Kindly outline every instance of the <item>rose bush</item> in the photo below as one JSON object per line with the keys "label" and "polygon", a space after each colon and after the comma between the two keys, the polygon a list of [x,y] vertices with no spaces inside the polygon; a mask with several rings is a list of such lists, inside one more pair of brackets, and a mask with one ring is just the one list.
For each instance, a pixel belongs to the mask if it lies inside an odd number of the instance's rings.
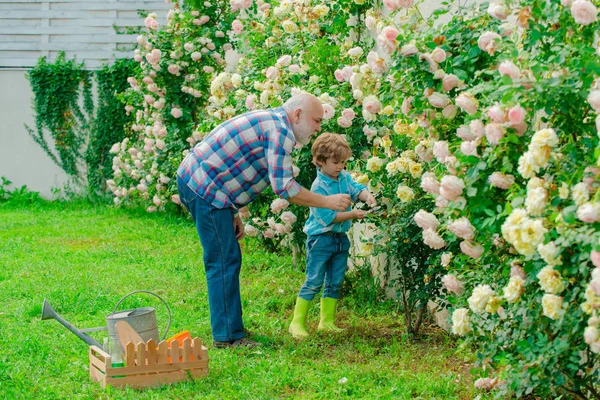
{"label": "rose bush", "polygon": [[[128,105],[137,118],[130,138],[115,146],[115,181],[110,184],[118,202],[144,201],[151,211],[177,199],[172,179],[183,154],[212,127],[232,115],[257,108],[277,106],[302,89],[320,96],[326,114],[323,129],[346,135],[355,155],[348,168],[376,193],[382,208],[369,219],[382,233],[360,247],[363,255],[385,253],[397,279],[409,330],[427,300],[443,295],[452,309],[452,330],[478,348],[477,387],[523,396],[532,392],[548,397],[563,389],[583,397],[598,397],[598,377],[600,281],[598,134],[600,129],[600,65],[597,42],[597,0],[507,0],[461,10],[445,24],[433,23],[440,11],[426,21],[412,0],[385,0],[382,5],[365,2],[274,2],[233,1],[222,9],[182,12],[175,9],[166,27],[156,26],[151,16],[136,56],[144,72],[133,79]],[[258,235],[280,246],[301,247],[306,209],[284,207],[268,195],[252,204],[246,221],[248,235]],[[315,175],[307,147],[296,156],[299,183],[308,186]],[[223,60],[230,45],[242,56],[238,63],[226,69]],[[216,15],[220,18],[208,21],[201,15]]]}

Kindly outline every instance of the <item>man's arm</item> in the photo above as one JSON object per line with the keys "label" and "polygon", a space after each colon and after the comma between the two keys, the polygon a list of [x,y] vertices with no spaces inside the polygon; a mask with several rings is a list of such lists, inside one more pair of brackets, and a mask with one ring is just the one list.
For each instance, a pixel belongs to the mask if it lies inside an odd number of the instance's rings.
{"label": "man's arm", "polygon": [[314,193],[304,188],[301,188],[299,193],[295,196],[287,199],[291,203],[304,206],[324,208],[339,211],[345,211],[351,204],[351,200],[350,195],[344,194],[338,194],[329,196],[325,196]]}

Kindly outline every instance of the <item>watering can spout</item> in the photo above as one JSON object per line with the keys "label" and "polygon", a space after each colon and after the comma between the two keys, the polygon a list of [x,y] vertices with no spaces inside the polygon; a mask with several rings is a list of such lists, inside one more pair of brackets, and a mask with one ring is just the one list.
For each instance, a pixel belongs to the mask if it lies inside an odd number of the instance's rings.
{"label": "watering can spout", "polygon": [[96,346],[101,349],[104,347],[97,341],[84,333],[68,322],[54,311],[47,299],[44,299],[41,318],[43,320],[52,319],[56,320],[68,329],[79,338],[91,346]]}

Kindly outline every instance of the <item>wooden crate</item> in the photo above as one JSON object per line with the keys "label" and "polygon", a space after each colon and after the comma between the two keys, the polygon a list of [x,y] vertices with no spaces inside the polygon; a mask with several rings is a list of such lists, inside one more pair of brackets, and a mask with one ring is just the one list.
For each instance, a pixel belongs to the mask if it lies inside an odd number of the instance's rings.
{"label": "wooden crate", "polygon": [[192,377],[197,378],[208,375],[208,351],[199,338],[190,339],[186,338],[181,344],[176,340],[169,345],[165,341],[161,341],[157,346],[154,340],[135,345],[131,342],[126,346],[125,367],[112,367],[111,355],[96,346],[91,346],[89,351],[90,369],[90,376],[93,381],[100,382],[102,387],[109,385],[114,387],[129,386],[135,388],[141,388],[173,383]]}

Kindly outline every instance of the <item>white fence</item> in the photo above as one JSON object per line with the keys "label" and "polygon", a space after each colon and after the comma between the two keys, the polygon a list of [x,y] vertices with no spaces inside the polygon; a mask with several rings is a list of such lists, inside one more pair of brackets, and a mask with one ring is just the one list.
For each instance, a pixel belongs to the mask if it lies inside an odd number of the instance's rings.
{"label": "white fence", "polygon": [[86,67],[95,68],[116,58],[131,56],[131,51],[136,35],[130,34],[116,34],[114,26],[121,31],[126,28],[143,26],[143,18],[138,15],[138,11],[157,12],[161,20],[165,20],[166,14],[171,5],[164,1],[116,0],[52,0],[46,1],[0,0],[0,67],[33,67],[41,56],[46,56],[50,62],[56,59],[59,51],[65,51],[67,59],[75,58],[85,62]]}

